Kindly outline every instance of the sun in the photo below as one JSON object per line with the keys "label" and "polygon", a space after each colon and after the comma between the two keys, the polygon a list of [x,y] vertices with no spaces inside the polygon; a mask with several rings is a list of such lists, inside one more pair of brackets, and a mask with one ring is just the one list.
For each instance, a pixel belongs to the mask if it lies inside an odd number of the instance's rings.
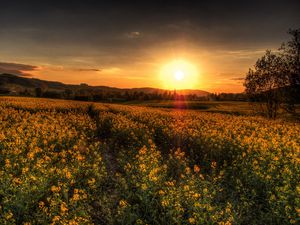
{"label": "sun", "polygon": [[199,75],[197,67],[192,63],[186,60],[181,59],[177,59],[169,62],[162,66],[160,72],[160,78],[163,88],[170,89],[189,89],[196,88],[198,84],[199,80]]}
{"label": "sun", "polygon": [[185,76],[183,71],[179,70],[177,71],[175,71],[174,75],[175,79],[179,81],[184,79],[184,75]]}

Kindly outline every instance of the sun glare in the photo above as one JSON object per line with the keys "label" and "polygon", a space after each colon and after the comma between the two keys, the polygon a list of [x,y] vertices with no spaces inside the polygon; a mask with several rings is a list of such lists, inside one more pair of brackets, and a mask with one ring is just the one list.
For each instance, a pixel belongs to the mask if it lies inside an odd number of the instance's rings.
{"label": "sun glare", "polygon": [[183,79],[184,79],[184,73],[183,72],[179,70],[180,71],[176,71],[174,74],[175,79],[179,81]]}
{"label": "sun glare", "polygon": [[162,67],[160,73],[160,77],[162,84],[163,88],[170,89],[187,89],[196,88],[197,85],[199,80],[198,71],[195,65],[185,60],[179,59],[181,60],[174,60],[168,63]]}

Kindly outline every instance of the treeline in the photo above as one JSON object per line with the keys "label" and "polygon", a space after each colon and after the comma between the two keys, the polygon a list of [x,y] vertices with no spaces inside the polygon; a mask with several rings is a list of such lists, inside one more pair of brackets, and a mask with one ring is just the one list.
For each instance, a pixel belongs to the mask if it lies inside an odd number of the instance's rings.
{"label": "treeline", "polygon": [[9,95],[16,95],[32,97],[54,98],[59,99],[64,99],[84,101],[107,102],[115,102],[138,101],[165,100],[174,100],[181,101],[185,100],[190,101],[247,101],[247,96],[243,93],[211,93],[205,96],[201,96],[194,94],[185,95],[179,94],[175,91],[156,91],[148,93],[141,91],[121,91],[101,90],[103,91],[86,89],[85,88],[74,90],[70,89],[66,89],[62,91],[54,90],[44,90],[41,88],[27,89],[17,92],[12,92],[8,89],[4,88],[0,88],[0,94]]}
{"label": "treeline", "polygon": [[212,93],[207,96],[208,99],[206,100],[215,101],[247,101],[249,100],[246,94],[244,93]]}

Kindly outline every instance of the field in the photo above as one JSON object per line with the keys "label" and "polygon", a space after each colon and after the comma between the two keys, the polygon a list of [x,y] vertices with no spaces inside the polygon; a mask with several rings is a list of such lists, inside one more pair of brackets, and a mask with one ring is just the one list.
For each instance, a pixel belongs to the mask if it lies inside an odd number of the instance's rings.
{"label": "field", "polygon": [[257,116],[226,114],[200,111],[133,106],[32,98],[0,97],[0,224],[221,224],[300,224],[300,156],[300,123],[279,120],[273,121]]}
{"label": "field", "polygon": [[[154,108],[173,109],[184,109],[195,110],[203,112],[220,113],[224,114],[239,115],[245,115],[266,116],[266,112],[263,112],[259,103],[239,101],[185,101],[163,100],[153,100],[149,101],[129,101],[122,103],[118,103],[121,104],[136,106],[141,106]],[[281,109],[278,112],[278,117],[281,119],[295,121],[300,121],[300,105],[296,103],[295,108],[295,114],[290,114],[285,111]]]}

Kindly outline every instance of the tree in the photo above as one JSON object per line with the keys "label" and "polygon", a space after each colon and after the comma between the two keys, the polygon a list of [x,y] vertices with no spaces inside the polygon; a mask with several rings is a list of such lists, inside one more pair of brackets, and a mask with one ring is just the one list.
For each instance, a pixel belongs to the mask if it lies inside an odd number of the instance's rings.
{"label": "tree", "polygon": [[289,87],[290,88],[286,89],[286,94],[288,102],[287,101],[286,109],[290,112],[294,112],[296,103],[299,103],[300,95],[300,29],[294,30],[289,29],[288,33],[292,36],[292,39],[286,43],[283,43],[280,49],[281,53],[281,56],[286,63],[288,70],[289,83]]}
{"label": "tree", "polygon": [[281,92],[282,88],[289,84],[286,82],[288,81],[287,74],[284,70],[285,64],[282,59],[282,58],[273,53],[269,50],[267,50],[265,55],[258,59],[254,67],[254,70],[250,69],[246,77],[245,82],[246,92],[253,100],[261,102],[262,109],[267,112],[268,118],[276,118],[279,107],[282,101],[282,97],[283,97]]}
{"label": "tree", "polygon": [[262,110],[266,113],[269,118],[275,119],[278,113],[279,108],[289,109],[289,110],[293,108],[295,101],[295,91],[299,93],[299,83],[300,79],[299,70],[299,52],[300,30],[290,30],[289,32],[292,36],[292,40],[285,44],[279,49],[279,53],[276,54],[269,50],[266,51],[265,55],[258,59],[253,69],[249,69],[245,81],[244,85],[246,88],[246,92],[251,100],[259,102]]}
{"label": "tree", "polygon": [[70,99],[72,97],[73,93],[74,92],[70,89],[65,89],[64,92],[64,96],[68,99]]}
{"label": "tree", "polygon": [[37,97],[41,97],[42,95],[42,89],[40,87],[36,87],[38,88],[35,88],[35,96]]}

